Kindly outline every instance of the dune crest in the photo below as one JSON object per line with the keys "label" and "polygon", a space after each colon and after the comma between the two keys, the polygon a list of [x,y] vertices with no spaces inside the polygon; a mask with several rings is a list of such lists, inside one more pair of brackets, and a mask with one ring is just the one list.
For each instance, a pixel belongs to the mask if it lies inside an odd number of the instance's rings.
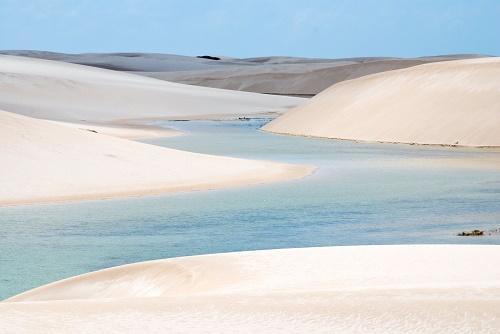
{"label": "dune crest", "polygon": [[387,142],[471,146],[500,146],[500,58],[491,57],[435,63],[376,74],[336,84],[307,102],[266,125],[263,130],[277,133],[376,142]]}
{"label": "dune crest", "polygon": [[[499,257],[500,246],[444,245],[403,245],[399,246],[353,246],[285,249],[227,253],[182,257],[138,263],[101,270],[60,281],[14,296],[6,301],[39,301],[58,300],[159,297],[229,294],[282,292],[286,293],[305,291],[309,292],[326,290],[341,291],[356,291],[365,289],[463,289],[482,286],[500,288],[500,267],[486,265]],[[473,262],[484,269],[471,271],[468,264]],[[319,267],[318,263],[326,264]]]}

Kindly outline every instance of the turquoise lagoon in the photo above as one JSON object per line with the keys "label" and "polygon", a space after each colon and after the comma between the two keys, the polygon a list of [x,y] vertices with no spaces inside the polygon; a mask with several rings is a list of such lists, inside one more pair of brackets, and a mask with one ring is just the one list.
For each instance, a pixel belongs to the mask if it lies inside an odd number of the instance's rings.
{"label": "turquoise lagoon", "polygon": [[469,162],[486,160],[500,155],[499,151],[420,146],[358,143],[346,141],[275,135],[257,130],[266,120],[220,121],[162,122],[164,126],[177,128],[185,132],[184,136],[147,141],[153,144],[197,152],[311,165],[319,167],[314,174],[300,180],[222,190],[172,194],[159,196],[52,204],[0,207],[0,299],[52,281],[94,270],[140,261],[187,255],[247,250],[299,247],[372,244],[471,243],[500,244],[500,235],[470,238],[455,236],[459,231],[475,229],[495,229],[500,227],[500,167]]}

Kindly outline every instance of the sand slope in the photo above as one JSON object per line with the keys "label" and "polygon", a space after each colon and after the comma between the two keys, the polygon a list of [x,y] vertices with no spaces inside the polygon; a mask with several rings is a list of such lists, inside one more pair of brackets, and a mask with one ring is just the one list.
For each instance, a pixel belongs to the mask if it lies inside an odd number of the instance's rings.
{"label": "sand slope", "polygon": [[40,51],[20,50],[0,51],[0,53],[6,54],[53,60],[130,72],[169,81],[194,85],[270,94],[306,96],[315,95],[335,83],[374,73],[408,67],[433,62],[477,57],[480,55],[448,55],[429,57],[411,58],[365,57],[338,59],[325,59],[290,57],[275,57],[235,58],[223,57],[219,60],[211,60],[194,57],[164,54],[140,53],[98,53],[68,54]]}
{"label": "sand slope", "polygon": [[272,94],[311,97],[336,83],[375,73],[404,68],[436,61],[442,61],[458,59],[454,57],[444,57],[442,58],[393,59],[379,58],[361,58],[332,60],[328,62],[317,61],[305,62],[270,62],[260,63],[255,66],[244,66],[205,70],[161,72],[133,72],[135,73],[170,81],[188,84],[227,89]]}
{"label": "sand slope", "polygon": [[128,71],[132,72],[139,71],[157,71],[162,72],[211,69],[220,65],[224,65],[231,64],[233,58],[226,58],[222,61],[214,61],[207,59],[187,56],[155,53],[124,52],[114,53],[93,53],[71,54],[45,51],[27,50],[1,50],[0,54],[15,56],[19,56],[50,60],[90,66],[119,71]]}
{"label": "sand slope", "polygon": [[49,121],[35,119],[11,113],[0,111],[0,204],[11,204],[86,198],[102,198],[110,196],[148,194],[161,192],[218,188],[225,186],[257,183],[303,176],[310,172],[310,168],[205,155],[164,148],[116,138],[82,129],[65,126]]}
{"label": "sand slope", "polygon": [[284,110],[300,103],[303,99],[222,90],[178,84],[126,73],[66,63],[23,57],[7,56],[1,55],[0,60],[0,109],[33,117],[72,122],[77,121],[104,122],[128,119],[159,118],[187,118],[206,117],[216,115],[246,116],[257,113]]}
{"label": "sand slope", "polygon": [[[500,328],[500,268],[491,264],[499,261],[499,246],[406,245],[402,246],[362,246],[296,249],[234,253],[178,258],[140,263],[108,269],[64,280],[20,294],[0,304],[0,322],[8,334],[17,330],[29,333],[41,328],[52,330],[56,333],[98,331],[131,333],[140,329],[147,332],[155,332],[165,328],[174,333],[232,332],[237,327],[239,332],[301,333],[305,332],[380,333],[451,333],[460,332],[493,333]],[[37,321],[30,323],[25,320],[28,314]]]}
{"label": "sand slope", "polygon": [[500,146],[500,58],[482,58],[478,59],[453,61],[422,65],[406,69],[380,73],[336,84],[306,103],[292,110],[265,126],[264,130],[277,133],[368,141],[475,146]]}

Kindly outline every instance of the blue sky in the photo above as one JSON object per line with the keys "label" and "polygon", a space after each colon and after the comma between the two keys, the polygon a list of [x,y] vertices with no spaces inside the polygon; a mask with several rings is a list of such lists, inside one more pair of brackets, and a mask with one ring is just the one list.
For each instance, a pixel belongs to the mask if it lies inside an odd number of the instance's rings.
{"label": "blue sky", "polygon": [[319,57],[389,56],[414,56],[459,53],[477,53],[500,55],[500,0],[414,0],[410,1],[374,0],[277,0],[273,1],[255,0],[31,0],[0,0],[0,49],[31,49],[68,52],[108,52],[129,51],[158,52],[191,55],[210,54],[246,57],[264,55],[281,55]]}

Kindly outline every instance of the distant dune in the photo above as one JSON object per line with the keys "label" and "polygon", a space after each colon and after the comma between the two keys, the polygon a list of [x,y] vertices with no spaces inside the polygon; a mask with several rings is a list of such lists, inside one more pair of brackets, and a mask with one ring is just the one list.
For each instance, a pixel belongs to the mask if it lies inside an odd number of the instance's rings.
{"label": "distant dune", "polygon": [[57,61],[85,65],[107,69],[121,71],[131,71],[129,72],[142,71],[163,72],[193,70],[201,70],[210,69],[231,61],[233,58],[225,58],[221,61],[214,61],[201,58],[168,54],[146,53],[123,52],[121,53],[95,53],[69,54],[53,52],[29,50],[2,50],[0,54],[16,56],[20,56]]}
{"label": "distant dune", "polygon": [[1,166],[0,181],[0,204],[17,204],[24,203],[149,194],[164,192],[208,189],[281,180],[300,177],[309,173],[312,169],[305,167],[212,156],[181,151],[135,142],[93,132],[82,128],[69,127],[48,121],[35,119],[7,112],[0,111],[0,162]]}
{"label": "distant dune", "polygon": [[120,120],[155,118],[173,119],[247,116],[260,113],[283,111],[302,102],[302,99],[223,90],[172,83],[146,77],[91,67],[24,57],[0,56],[0,109],[38,118],[75,122],[106,122]]}
{"label": "distant dune", "polygon": [[423,64],[431,62],[458,59],[453,56],[438,58],[423,58],[409,59],[387,58],[360,58],[332,60],[328,62],[311,60],[311,62],[291,62],[275,63],[270,61],[261,63],[257,66],[242,66],[237,69],[233,68],[223,69],[169,72],[136,72],[141,74],[165,80],[188,84],[227,89],[273,94],[310,97],[319,93],[333,84],[371,74]]}
{"label": "distant dune", "polygon": [[221,57],[220,61],[194,57],[163,54],[139,53],[104,53],[68,54],[40,51],[16,50],[12,51],[0,51],[0,53],[67,62],[121,71],[126,71],[168,81],[201,86],[261,93],[282,95],[311,96],[316,94],[336,83],[370,74],[433,62],[459,59],[480,57],[480,55],[449,55],[413,58],[369,57],[330,59],[324,59],[289,57],[274,57],[240,58]]}
{"label": "distant dune", "polygon": [[102,270],[53,283],[16,296],[0,304],[0,321],[3,333],[37,333],[40,328],[54,333],[97,332],[115,333],[162,332],[167,328],[169,333],[233,333],[236,327],[238,332],[309,333],[458,333],[494,333],[500,324],[500,266],[491,265],[500,261],[500,246],[448,245],[406,245],[402,246],[360,246],[290,249],[220,254],[169,259],[134,264]]}
{"label": "distant dune", "polygon": [[377,142],[388,142],[469,146],[500,146],[500,58],[487,58],[453,61],[430,64],[376,74],[336,84],[307,102],[266,125],[263,130],[278,133]]}

